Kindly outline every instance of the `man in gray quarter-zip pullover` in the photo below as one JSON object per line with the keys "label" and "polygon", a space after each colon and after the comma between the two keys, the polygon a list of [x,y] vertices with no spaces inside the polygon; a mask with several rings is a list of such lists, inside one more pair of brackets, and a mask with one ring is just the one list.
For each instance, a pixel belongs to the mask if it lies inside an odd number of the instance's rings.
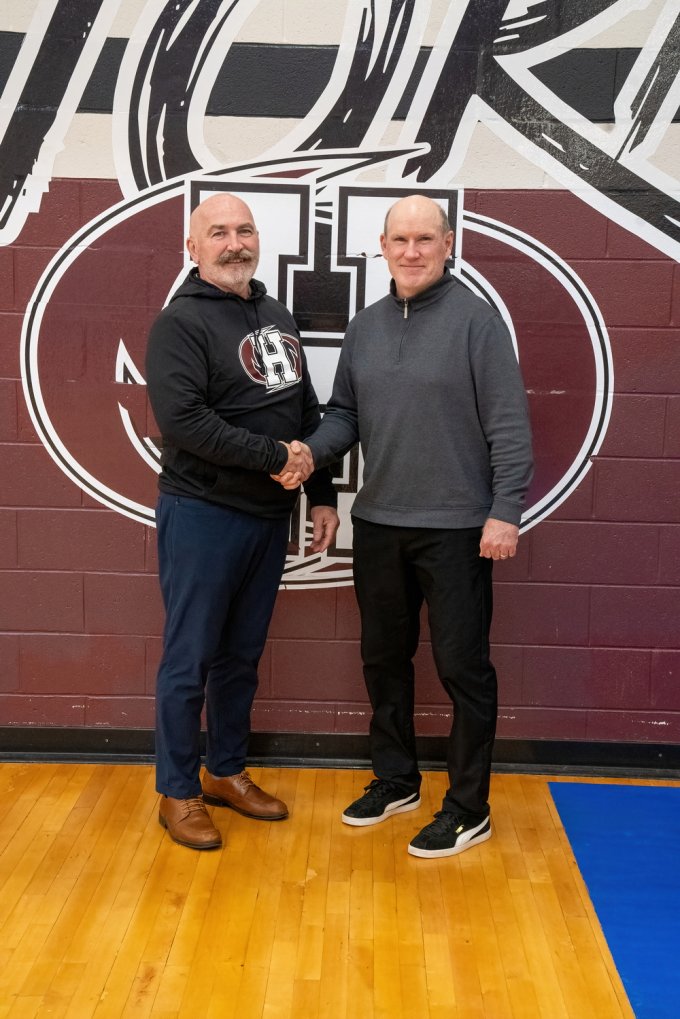
{"label": "man in gray quarter-zip pullover", "polygon": [[[454,705],[447,759],[450,784],[440,812],[408,845],[411,855],[434,858],[452,855],[490,837],[489,785],[497,709],[497,679],[488,651],[492,608],[492,561],[515,556],[523,503],[532,472],[530,431],[526,398],[510,335],[499,314],[447,272],[454,237],[441,206],[418,194],[398,201],[388,213],[381,245],[392,276],[389,295],[358,313],[350,324],[342,348],[330,402],[320,426],[306,440],[316,467],[327,465],[360,440],[365,461],[363,484],[353,506],[355,587],[361,615],[364,675],[373,711],[369,736],[375,779],[343,815],[343,821],[354,826],[370,825],[419,806],[420,774],[415,750],[413,657],[419,643],[419,616],[423,600],[427,602],[432,648],[439,677]],[[289,488],[305,478],[291,473],[278,478]]]}

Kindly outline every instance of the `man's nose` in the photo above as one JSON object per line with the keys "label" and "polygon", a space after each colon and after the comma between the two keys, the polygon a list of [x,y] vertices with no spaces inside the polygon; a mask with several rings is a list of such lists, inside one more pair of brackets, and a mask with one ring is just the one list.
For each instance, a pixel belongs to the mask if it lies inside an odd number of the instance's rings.
{"label": "man's nose", "polygon": [[226,247],[233,251],[240,251],[243,247],[243,243],[239,234],[236,231],[227,233],[226,238]]}
{"label": "man's nose", "polygon": [[417,242],[412,240],[407,243],[407,246],[405,252],[406,257],[411,258],[417,258],[419,254]]}

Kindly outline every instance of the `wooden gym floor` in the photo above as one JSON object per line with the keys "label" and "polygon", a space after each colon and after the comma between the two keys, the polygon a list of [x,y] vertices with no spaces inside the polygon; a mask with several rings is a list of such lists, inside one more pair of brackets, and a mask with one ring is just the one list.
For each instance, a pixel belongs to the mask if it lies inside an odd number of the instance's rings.
{"label": "wooden gym floor", "polygon": [[255,780],[287,801],[292,815],[286,822],[261,823],[216,807],[213,814],[226,842],[224,850],[200,853],[175,845],[158,823],[152,767],[130,765],[0,764],[0,1019],[452,1019],[634,1019],[550,795],[546,776],[493,775],[491,796],[494,837],[459,856],[439,861],[418,860],[406,854],[407,842],[438,808],[447,783],[445,773],[426,773],[421,809],[362,830],[341,824],[340,813],[372,777],[367,771],[252,768]]}

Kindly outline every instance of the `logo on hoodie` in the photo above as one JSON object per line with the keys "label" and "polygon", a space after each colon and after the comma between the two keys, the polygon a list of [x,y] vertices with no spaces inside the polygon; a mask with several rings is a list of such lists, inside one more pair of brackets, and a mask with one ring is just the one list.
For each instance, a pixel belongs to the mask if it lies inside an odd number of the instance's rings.
{"label": "logo on hoodie", "polygon": [[281,333],[277,327],[272,325],[250,334],[242,341],[239,350],[239,358],[244,369],[250,378],[257,383],[265,386],[268,392],[273,392],[298,384],[301,380],[301,357],[300,344],[296,337]]}

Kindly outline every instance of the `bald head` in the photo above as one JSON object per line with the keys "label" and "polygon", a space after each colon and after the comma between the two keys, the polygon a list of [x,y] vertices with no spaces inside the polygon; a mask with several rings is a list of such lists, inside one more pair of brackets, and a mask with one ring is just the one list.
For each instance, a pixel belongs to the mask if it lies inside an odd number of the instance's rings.
{"label": "bald head", "polygon": [[250,222],[254,227],[254,222],[251,210],[245,202],[237,196],[226,192],[216,192],[198,205],[191,214],[190,221],[190,236],[194,236],[211,223],[223,222],[235,218]]}
{"label": "bald head", "polygon": [[386,214],[384,224],[384,235],[388,234],[389,219],[393,211],[397,214],[402,213],[411,214],[420,217],[425,221],[428,216],[433,216],[437,219],[441,232],[445,234],[452,230],[446,213],[441,205],[430,198],[419,193],[406,197],[393,204]]}
{"label": "bald head", "polygon": [[446,215],[440,205],[426,196],[415,194],[397,201],[389,210],[385,222],[384,232],[380,240],[383,255],[386,259],[395,284],[397,296],[407,301],[435,283],[444,274],[446,261],[450,257],[453,243],[453,234]]}
{"label": "bald head", "polygon": [[200,277],[220,289],[247,297],[250,291],[250,283],[259,262],[259,237],[251,210],[246,203],[235,195],[220,192],[212,195],[194,209],[190,218],[190,230],[186,245],[191,258],[197,264]]}

